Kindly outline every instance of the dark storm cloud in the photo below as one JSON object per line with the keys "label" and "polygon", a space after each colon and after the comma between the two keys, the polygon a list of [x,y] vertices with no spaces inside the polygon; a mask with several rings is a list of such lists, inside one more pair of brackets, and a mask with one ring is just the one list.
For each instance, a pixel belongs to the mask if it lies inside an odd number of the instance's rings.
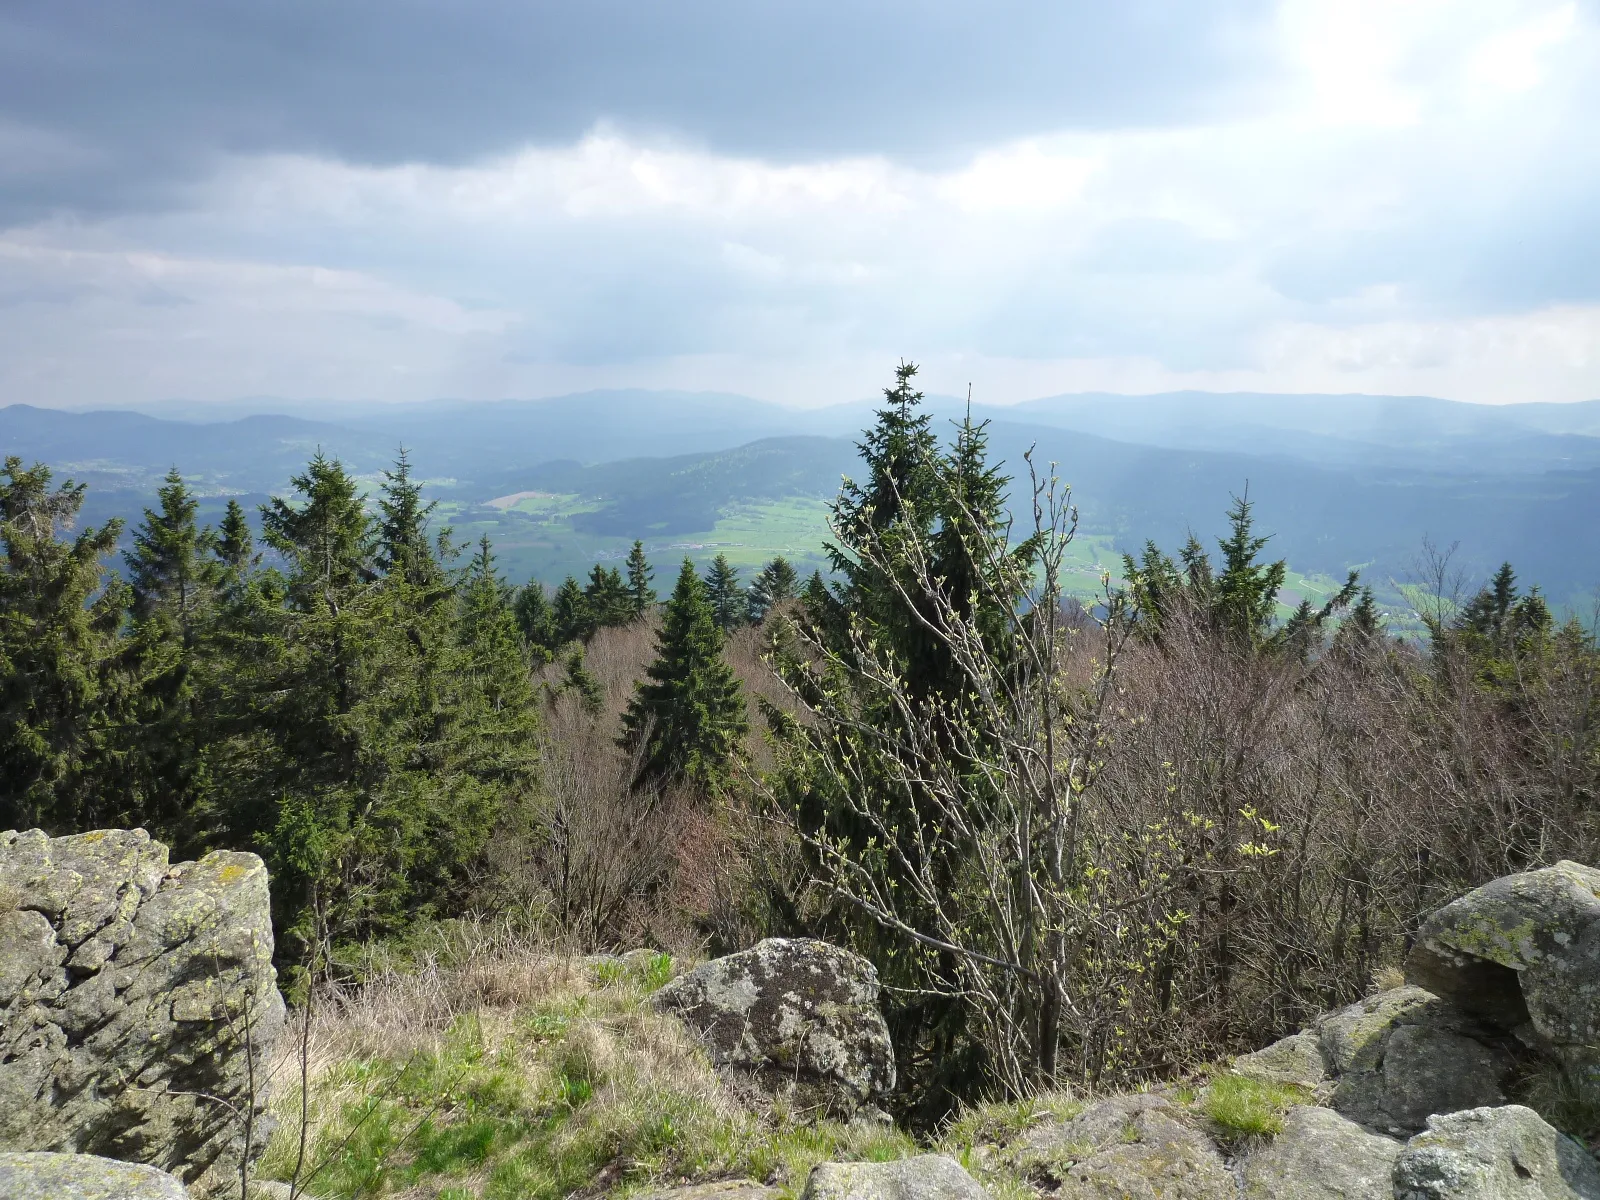
{"label": "dark storm cloud", "polygon": [[950,161],[987,142],[1046,130],[1192,122],[1227,109],[1269,74],[1260,34],[1268,6],[1258,0],[1073,0],[1069,2],[937,0],[722,0],[445,3],[441,0],[168,0],[164,2],[14,0],[0,12],[0,210],[14,219],[60,207],[92,210],[156,204],[218,153],[310,152],[373,165],[415,160],[456,164],[524,144],[570,140],[599,121],[691,139],[718,151],[785,159],[881,152],[909,159]]}

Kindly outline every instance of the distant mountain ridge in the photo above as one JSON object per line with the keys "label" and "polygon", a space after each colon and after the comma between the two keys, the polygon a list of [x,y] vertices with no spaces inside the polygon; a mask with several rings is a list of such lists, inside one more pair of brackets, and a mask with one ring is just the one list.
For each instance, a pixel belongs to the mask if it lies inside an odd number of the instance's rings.
{"label": "distant mountain ridge", "polygon": [[[1131,550],[1150,537],[1170,549],[1188,533],[1216,531],[1230,495],[1248,486],[1264,527],[1298,569],[1336,574],[1362,562],[1398,578],[1425,536],[1444,546],[1460,540],[1463,567],[1482,575],[1504,558],[1560,596],[1600,585],[1600,400],[1494,408],[1423,397],[1168,393],[1145,396],[1083,394],[1049,397],[1012,406],[972,405],[973,416],[990,421],[991,448],[1016,473],[1030,445],[1041,469],[1053,460],[1074,488],[1086,527]],[[279,492],[318,448],[371,479],[406,445],[415,469],[459,515],[481,510],[490,499],[527,490],[582,497],[567,527],[591,539],[702,535],[735,505],[831,497],[856,463],[855,443],[876,406],[869,400],[802,411],[722,393],[654,392],[635,389],[590,392],[535,401],[450,402],[363,413],[331,411],[329,420],[261,413],[215,422],[176,421],[122,410],[80,414],[15,405],[0,410],[0,451],[45,461],[92,484],[90,513],[137,517],[165,470],[175,464],[209,496]],[[968,406],[956,397],[930,396],[927,405],[942,438]]]}

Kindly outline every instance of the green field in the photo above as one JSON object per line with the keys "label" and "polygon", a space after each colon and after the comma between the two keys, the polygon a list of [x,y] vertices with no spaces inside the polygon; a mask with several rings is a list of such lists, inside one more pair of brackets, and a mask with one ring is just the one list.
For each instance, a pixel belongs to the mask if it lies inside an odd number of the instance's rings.
{"label": "green field", "polygon": [[[574,529],[571,517],[598,509],[602,501],[568,494],[539,493],[502,496],[491,506],[442,501],[437,515],[453,527],[456,540],[476,541],[484,533],[490,537],[504,575],[516,584],[535,577],[552,586],[569,574],[582,578],[596,562],[618,565],[631,548],[631,538],[597,536]],[[775,556],[783,555],[804,574],[828,567],[821,548],[827,539],[828,504],[822,499],[795,497],[784,500],[732,504],[710,529],[657,540],[645,539],[646,553],[656,569],[659,587],[686,556],[702,571],[718,553],[725,554],[746,580]],[[1069,548],[1063,579],[1064,589],[1089,604],[1102,594],[1102,573],[1120,582],[1122,562],[1110,536],[1080,531]],[[1285,616],[1302,596],[1319,605],[1338,589],[1340,580],[1290,572],[1282,597]]]}

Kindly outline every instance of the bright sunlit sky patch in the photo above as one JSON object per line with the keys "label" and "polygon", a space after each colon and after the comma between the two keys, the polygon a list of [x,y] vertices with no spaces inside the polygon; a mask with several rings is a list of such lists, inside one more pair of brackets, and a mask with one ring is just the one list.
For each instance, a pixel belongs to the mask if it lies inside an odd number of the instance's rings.
{"label": "bright sunlit sky patch", "polygon": [[79,406],[268,395],[304,400],[535,396],[600,386],[709,388],[810,405],[870,395],[902,355],[924,363],[927,387],[1002,402],[1067,391],[1241,390],[1425,393],[1490,402],[1600,397],[1600,0],[1341,0],[993,3],[731,0],[445,3],[441,0],[22,1],[0,8],[0,401]]}

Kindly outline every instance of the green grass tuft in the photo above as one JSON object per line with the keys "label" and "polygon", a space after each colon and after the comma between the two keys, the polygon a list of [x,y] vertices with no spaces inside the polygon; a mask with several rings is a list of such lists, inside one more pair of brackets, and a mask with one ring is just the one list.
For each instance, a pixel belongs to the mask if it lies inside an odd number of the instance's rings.
{"label": "green grass tuft", "polygon": [[1198,1097],[1198,1106],[1225,1138],[1276,1136],[1282,1130],[1284,1115],[1290,1107],[1309,1102],[1304,1089],[1291,1085],[1264,1082],[1236,1075],[1219,1073]]}

